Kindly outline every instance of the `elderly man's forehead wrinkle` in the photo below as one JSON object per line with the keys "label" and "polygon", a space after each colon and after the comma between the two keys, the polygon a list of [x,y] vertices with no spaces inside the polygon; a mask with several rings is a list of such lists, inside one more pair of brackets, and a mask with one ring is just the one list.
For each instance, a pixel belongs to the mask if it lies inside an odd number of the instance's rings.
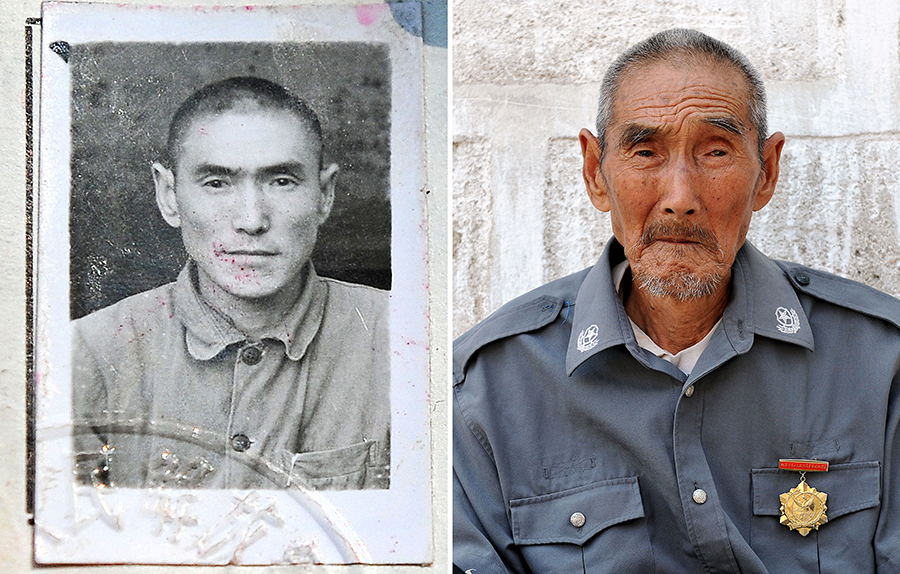
{"label": "elderly man's forehead wrinkle", "polygon": [[631,105],[625,104],[625,109],[630,108],[635,112],[658,110],[657,114],[677,114],[689,108],[702,108],[712,111],[717,110],[736,115],[740,111],[746,113],[746,106],[739,100],[724,95],[720,96],[709,94],[681,94],[679,99],[664,100],[660,97],[652,97],[632,100]]}
{"label": "elderly man's forehead wrinkle", "polygon": [[[730,108],[734,111],[747,111],[747,98],[746,89],[735,84],[734,89],[719,89],[703,83],[698,83],[689,85],[682,85],[676,90],[659,89],[645,92],[638,86],[630,86],[620,91],[616,107],[630,108],[636,110],[671,107],[681,108],[692,104],[710,105]],[[635,91],[644,92],[636,95]]]}
{"label": "elderly man's forehead wrinkle", "polygon": [[690,99],[673,106],[648,105],[633,107],[629,110],[623,110],[614,121],[623,122],[619,125],[620,137],[623,143],[637,133],[636,125],[644,129],[653,128],[654,133],[667,133],[681,130],[688,121],[700,121],[737,135],[745,136],[747,130],[746,123],[739,111],[732,107],[707,100]]}

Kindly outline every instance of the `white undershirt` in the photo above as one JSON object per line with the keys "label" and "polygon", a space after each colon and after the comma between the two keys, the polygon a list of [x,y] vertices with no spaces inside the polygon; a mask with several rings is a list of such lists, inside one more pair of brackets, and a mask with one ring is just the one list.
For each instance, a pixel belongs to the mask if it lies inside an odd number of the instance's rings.
{"label": "white undershirt", "polygon": [[[687,375],[691,373],[698,360],[708,345],[716,329],[721,322],[721,317],[705,336],[702,340],[690,347],[685,349],[674,355],[660,347],[641,329],[628,317],[635,335],[636,341],[640,347],[673,364]],[[620,286],[625,273],[629,268],[629,262],[626,260],[614,267],[612,271],[612,278],[617,291],[621,297]]]}

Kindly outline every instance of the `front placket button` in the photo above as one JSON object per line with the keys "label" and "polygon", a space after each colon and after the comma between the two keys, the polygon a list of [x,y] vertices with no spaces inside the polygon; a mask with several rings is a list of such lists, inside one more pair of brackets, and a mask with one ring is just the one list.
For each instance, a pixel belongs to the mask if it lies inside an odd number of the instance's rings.
{"label": "front placket button", "polygon": [[257,345],[245,347],[241,352],[240,357],[242,362],[251,366],[259,363],[263,354],[263,350]]}
{"label": "front placket button", "polygon": [[237,434],[232,437],[231,441],[231,445],[234,450],[238,452],[243,452],[249,449],[251,445],[251,440],[246,435],[242,434]]}
{"label": "front placket button", "polygon": [[684,395],[689,398],[693,395],[694,391],[694,386],[692,385],[685,390]]}
{"label": "front placket button", "polygon": [[586,520],[585,516],[580,512],[574,512],[570,517],[570,522],[573,526],[577,528],[581,528],[585,524]]}
{"label": "front placket button", "polygon": [[702,489],[697,488],[693,493],[692,497],[695,503],[703,505],[707,500],[707,493]]}

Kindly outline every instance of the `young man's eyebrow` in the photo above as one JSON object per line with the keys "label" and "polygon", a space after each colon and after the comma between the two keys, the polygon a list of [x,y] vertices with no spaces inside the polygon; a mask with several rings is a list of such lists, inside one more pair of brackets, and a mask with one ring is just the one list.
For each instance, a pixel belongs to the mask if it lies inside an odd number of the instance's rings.
{"label": "young man's eyebrow", "polygon": [[639,124],[628,124],[623,130],[619,140],[619,147],[622,149],[627,149],[633,146],[641,143],[649,139],[659,133],[660,129],[655,127],[651,127]]}
{"label": "young man's eyebrow", "polygon": [[259,169],[257,175],[261,177],[269,177],[282,174],[286,174],[301,178],[306,177],[309,171],[303,163],[299,162],[285,162],[282,163],[264,167]]}
{"label": "young man's eyebrow", "polygon": [[223,166],[203,163],[196,166],[193,170],[193,175],[197,177],[210,176],[224,176],[233,177],[237,175],[240,170]]}

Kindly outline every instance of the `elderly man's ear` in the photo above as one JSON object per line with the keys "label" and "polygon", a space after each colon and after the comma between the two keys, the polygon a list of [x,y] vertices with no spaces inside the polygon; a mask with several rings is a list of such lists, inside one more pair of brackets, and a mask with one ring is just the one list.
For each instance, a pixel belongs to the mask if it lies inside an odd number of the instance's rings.
{"label": "elderly man's ear", "polygon": [[771,199],[774,193],[779,174],[779,166],[781,153],[785,142],[785,137],[783,133],[779,132],[775,132],[770,137],[765,140],[763,148],[763,162],[764,170],[760,177],[759,187],[756,193],[753,204],[753,210],[757,211],[763,208]]}
{"label": "elderly man's ear", "polygon": [[610,203],[608,193],[604,179],[600,171],[600,164],[601,152],[599,140],[587,129],[583,128],[580,132],[579,136],[583,157],[583,175],[587,191],[591,201],[596,208],[604,213],[610,211]]}
{"label": "elderly man's ear", "polygon": [[180,227],[181,223],[175,193],[175,176],[173,172],[158,162],[152,163],[152,171],[155,189],[155,194],[157,205],[164,220],[171,226],[175,228]]}

